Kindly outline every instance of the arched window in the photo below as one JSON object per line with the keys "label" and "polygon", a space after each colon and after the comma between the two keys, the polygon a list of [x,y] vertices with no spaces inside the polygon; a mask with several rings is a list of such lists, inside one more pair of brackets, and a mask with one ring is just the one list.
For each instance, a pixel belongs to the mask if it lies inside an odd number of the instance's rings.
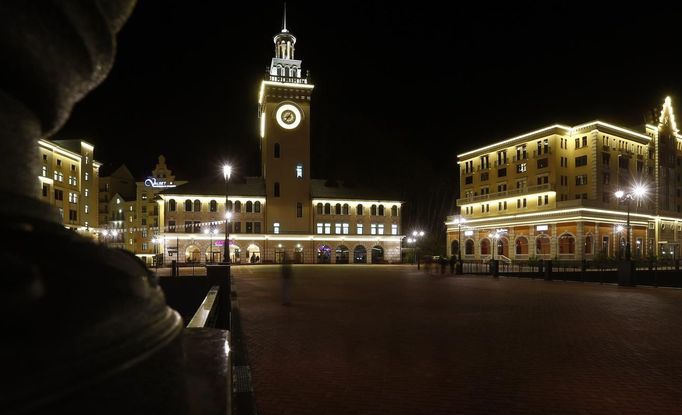
{"label": "arched window", "polygon": [[376,205],[372,205],[370,209],[370,215],[375,216],[376,216],[377,212],[377,207]]}
{"label": "arched window", "polygon": [[356,214],[358,215],[362,215],[363,213],[363,206],[362,204],[358,204],[356,207]]}
{"label": "arched window", "polygon": [[280,195],[280,184],[279,182],[275,182],[274,185],[274,197],[279,197]]}
{"label": "arched window", "polygon": [[188,199],[187,199],[184,204],[185,206],[185,211],[187,212],[191,212],[192,210],[192,201]]}
{"label": "arched window", "polygon": [[323,214],[323,205],[322,203],[318,203],[316,206],[317,210],[317,214]]}
{"label": "arched window", "polygon": [[200,212],[201,210],[201,204],[200,200],[196,199],[193,204],[194,210],[196,212]]}
{"label": "arched window", "polygon": [[453,240],[451,243],[451,255],[455,256],[458,255],[459,247],[459,243],[457,240]]}
{"label": "arched window", "polygon": [[331,207],[330,203],[326,203],[324,206],[324,213],[327,214],[331,214]]}
{"label": "arched window", "polygon": [[274,158],[280,158],[280,145],[279,143],[275,143],[274,146]]}
{"label": "arched window", "polygon": [[575,239],[572,235],[568,234],[564,234],[559,237],[559,254],[575,254]]}
{"label": "arched window", "polygon": [[470,239],[468,239],[465,243],[465,255],[474,255],[474,241]]}
{"label": "arched window", "polygon": [[593,239],[592,235],[588,235],[585,238],[584,254],[593,254]]}
{"label": "arched window", "polygon": [[342,214],[344,215],[348,215],[349,213],[349,206],[348,204],[344,204],[342,207]]}
{"label": "arched window", "polygon": [[539,235],[536,239],[536,254],[539,255],[549,255],[550,253],[550,240],[548,236],[543,234]]}
{"label": "arched window", "polygon": [[254,204],[254,213],[260,213],[261,211],[261,203],[260,201],[256,201]]}
{"label": "arched window", "polygon": [[209,204],[209,208],[210,212],[217,212],[217,202],[215,200],[211,200]]}
{"label": "arched window", "polygon": [[176,201],[174,199],[170,199],[169,204],[169,211],[173,211],[172,212],[176,211]]}
{"label": "arched window", "polygon": [[515,242],[515,251],[516,255],[528,255],[528,242],[527,238],[523,237],[518,237]]}
{"label": "arched window", "polygon": [[490,255],[491,251],[490,250],[490,241],[487,239],[482,239],[480,243],[481,253],[479,254],[484,255]]}
{"label": "arched window", "polygon": [[384,207],[383,205],[379,205],[378,210],[378,215],[380,216],[384,216]]}
{"label": "arched window", "polygon": [[241,213],[241,207],[242,205],[240,201],[236,201],[234,204],[234,212]]}
{"label": "arched window", "polygon": [[395,204],[393,207],[392,205],[391,212],[391,216],[398,216],[398,208]]}
{"label": "arched window", "polygon": [[248,213],[252,213],[253,211],[253,203],[251,201],[247,201],[245,206],[247,214]]}
{"label": "arched window", "polygon": [[233,208],[233,202],[229,200],[228,199],[227,206],[227,210],[230,212],[234,211]]}
{"label": "arched window", "polygon": [[339,203],[338,202],[335,206],[335,214],[340,215],[341,213],[341,204]]}

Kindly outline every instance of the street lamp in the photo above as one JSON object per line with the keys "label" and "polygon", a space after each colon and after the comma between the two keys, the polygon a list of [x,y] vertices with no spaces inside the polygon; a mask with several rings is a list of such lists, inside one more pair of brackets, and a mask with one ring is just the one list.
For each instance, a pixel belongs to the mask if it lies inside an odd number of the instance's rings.
{"label": "street lamp", "polygon": [[214,235],[218,233],[218,229],[216,228],[211,229],[207,228],[205,228],[203,232],[205,233],[203,234],[209,234],[209,242],[210,262],[213,263],[214,261],[213,243],[212,239]]}
{"label": "street lamp", "polygon": [[466,221],[467,220],[462,217],[455,219],[455,223],[458,225],[458,244],[457,257],[460,262],[461,262],[462,258],[461,257],[461,227]]}
{"label": "street lamp", "polygon": [[228,208],[228,185],[230,177],[232,172],[232,168],[229,164],[223,165],[223,174],[225,182],[225,232],[224,249],[224,253],[223,262],[230,264],[229,251],[229,236],[228,223],[230,219],[231,214]]}
{"label": "street lamp", "polygon": [[[408,245],[410,244],[414,244],[416,241],[416,239],[408,237],[406,241]],[[414,245],[412,245],[413,251],[413,263],[415,263],[415,258],[416,254],[415,250]]]}
{"label": "street lamp", "polygon": [[496,230],[495,232],[489,233],[488,237],[492,239],[493,240],[492,257],[492,261],[496,260],[495,259],[495,251],[497,248],[497,242],[501,236],[500,232]]}
{"label": "street lamp", "polygon": [[626,247],[625,254],[626,260],[630,260],[631,258],[630,231],[631,227],[630,222],[630,200],[640,200],[646,195],[647,191],[645,186],[637,184],[632,190],[628,192],[621,190],[616,191],[614,194],[620,203],[625,202],[627,206],[627,214],[626,237]]}
{"label": "street lamp", "polygon": [[418,245],[417,243],[419,238],[424,236],[424,231],[418,231],[414,230],[412,233],[413,237],[413,242],[415,245],[415,253],[417,264],[417,268],[420,269],[420,260],[418,254],[417,255],[418,249]]}
{"label": "street lamp", "polygon": [[153,236],[151,241],[154,247],[154,263],[157,269],[159,264],[158,257],[158,244],[159,244],[161,240],[157,235]]}

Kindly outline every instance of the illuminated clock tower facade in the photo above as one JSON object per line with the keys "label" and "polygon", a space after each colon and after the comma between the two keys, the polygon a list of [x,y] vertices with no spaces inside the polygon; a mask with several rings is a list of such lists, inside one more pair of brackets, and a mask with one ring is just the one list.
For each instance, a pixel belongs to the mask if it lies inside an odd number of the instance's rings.
{"label": "illuminated clock tower facade", "polygon": [[310,198],[310,107],[311,97],[314,86],[309,83],[308,76],[302,76],[301,60],[295,60],[294,53],[296,38],[286,29],[286,15],[285,13],[281,32],[274,36],[275,54],[261,84],[259,96],[259,118],[260,124],[262,176],[265,182],[267,203],[265,222],[265,231],[274,234],[296,234],[311,233],[312,229]]}

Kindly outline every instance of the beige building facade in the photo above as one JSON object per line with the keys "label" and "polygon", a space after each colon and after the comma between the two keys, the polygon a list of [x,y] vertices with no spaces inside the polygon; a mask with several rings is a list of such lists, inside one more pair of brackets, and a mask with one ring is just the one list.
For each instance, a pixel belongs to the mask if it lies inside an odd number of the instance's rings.
{"label": "beige building facade", "polygon": [[98,210],[99,169],[102,164],[94,159],[94,145],[81,140],[67,140],[53,141],[41,138],[38,142],[38,153],[40,170],[38,174],[39,189],[38,194],[39,199],[57,208],[65,226],[74,230],[94,235],[99,225]]}
{"label": "beige building facade", "polygon": [[[534,258],[576,260],[623,256],[627,245],[627,229],[628,205],[631,229],[629,243],[633,257],[679,257],[682,237],[682,137],[677,130],[671,99],[667,98],[656,124],[647,124],[639,129],[631,129],[599,121],[595,121],[575,126],[553,125],[458,155],[460,174],[460,198],[456,201],[460,214],[448,217],[446,222],[448,254],[455,255],[461,250],[463,259],[490,259],[493,254],[502,261]],[[620,190],[627,196],[619,199],[615,195]]]}
{"label": "beige building facade", "polygon": [[375,263],[400,262],[401,225],[400,218],[402,203],[395,198],[364,189],[355,188],[310,178],[310,137],[311,99],[314,86],[301,67],[302,61],[294,58],[295,37],[286,29],[286,23],[281,32],[274,37],[275,55],[260,88],[258,99],[258,112],[261,142],[261,176],[229,180],[228,185],[229,202],[225,204],[225,184],[223,178],[192,182],[159,193],[159,219],[164,261],[195,262],[223,261],[226,207],[232,216],[228,224],[230,260],[234,263],[269,262],[278,263],[286,260],[299,263]]}

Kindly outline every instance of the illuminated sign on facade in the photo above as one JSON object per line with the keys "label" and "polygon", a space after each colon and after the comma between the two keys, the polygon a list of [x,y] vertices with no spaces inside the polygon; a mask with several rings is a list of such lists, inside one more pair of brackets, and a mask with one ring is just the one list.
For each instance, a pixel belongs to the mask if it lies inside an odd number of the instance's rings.
{"label": "illuminated sign on facade", "polygon": [[157,179],[153,177],[152,177],[145,179],[145,186],[149,187],[160,188],[169,188],[176,187],[176,185],[169,183],[165,181],[157,181]]}

